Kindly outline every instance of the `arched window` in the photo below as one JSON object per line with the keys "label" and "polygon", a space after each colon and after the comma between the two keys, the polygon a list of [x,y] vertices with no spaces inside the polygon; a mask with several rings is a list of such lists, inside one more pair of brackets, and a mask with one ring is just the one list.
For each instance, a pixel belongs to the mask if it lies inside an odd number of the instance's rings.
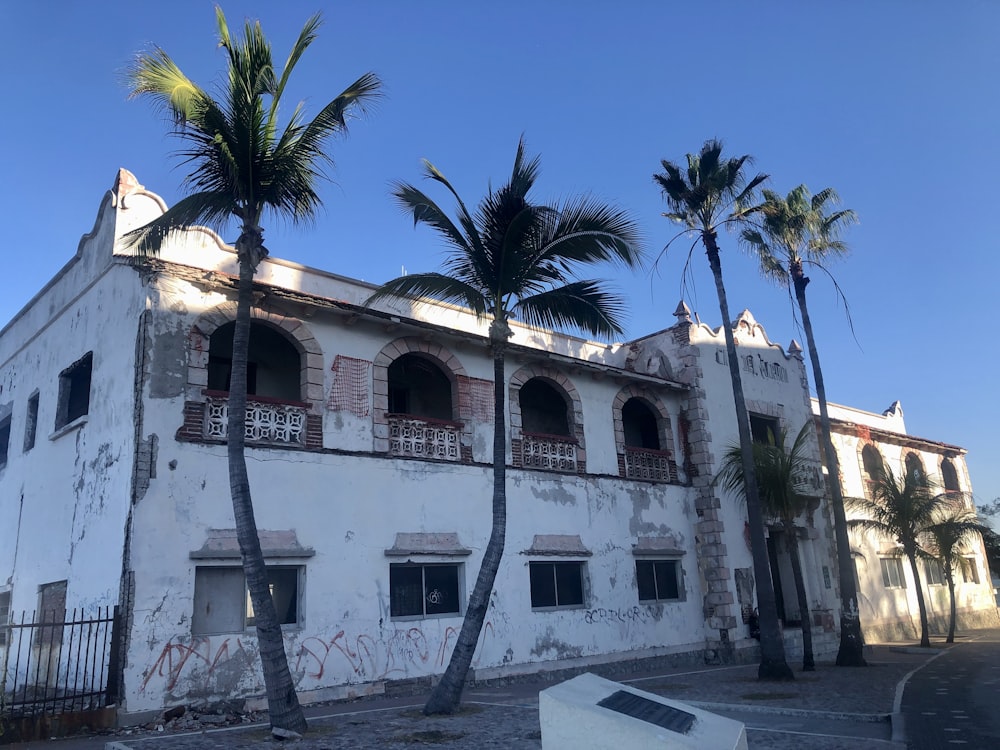
{"label": "arched window", "polygon": [[557,436],[571,436],[567,405],[563,396],[554,386],[540,378],[532,378],[521,387],[518,394],[523,432]]}
{"label": "arched window", "polygon": [[[301,359],[296,347],[284,335],[268,325],[251,321],[247,366],[247,393],[251,396],[264,396],[290,401],[302,401],[301,386]],[[218,327],[209,338],[208,389],[223,392],[229,392],[232,369],[232,348],[235,323],[231,322]]]}
{"label": "arched window", "polygon": [[912,477],[918,481],[923,480],[926,476],[923,465],[919,457],[916,453],[911,452],[906,454],[905,461],[905,469],[907,477]]}
{"label": "arched window", "polygon": [[412,353],[406,353],[394,360],[387,368],[388,384],[388,412],[392,414],[405,415],[442,420],[452,420],[452,386],[450,380],[438,366],[428,359]]}
{"label": "arched window", "polygon": [[945,458],[942,462],[941,467],[941,472],[944,488],[946,492],[960,492],[958,475],[952,459]]}
{"label": "arched window", "polygon": [[865,476],[863,477],[865,486],[866,493],[870,498],[874,482],[884,473],[884,464],[881,455],[873,445],[867,443],[862,450],[862,462]]}
{"label": "arched window", "polygon": [[622,408],[622,420],[624,432],[624,439],[626,447],[654,450],[660,450],[661,446],[656,416],[650,407],[640,399],[633,397],[628,400]]}

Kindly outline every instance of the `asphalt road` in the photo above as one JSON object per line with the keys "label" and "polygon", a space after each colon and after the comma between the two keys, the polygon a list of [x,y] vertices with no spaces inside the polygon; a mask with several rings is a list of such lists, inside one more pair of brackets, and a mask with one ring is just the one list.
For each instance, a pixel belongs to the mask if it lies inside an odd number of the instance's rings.
{"label": "asphalt road", "polygon": [[901,707],[905,723],[905,733],[909,750],[932,750],[966,748],[978,750],[993,750],[1000,747],[1000,630],[976,631],[956,647],[948,649],[910,676],[904,689]]}

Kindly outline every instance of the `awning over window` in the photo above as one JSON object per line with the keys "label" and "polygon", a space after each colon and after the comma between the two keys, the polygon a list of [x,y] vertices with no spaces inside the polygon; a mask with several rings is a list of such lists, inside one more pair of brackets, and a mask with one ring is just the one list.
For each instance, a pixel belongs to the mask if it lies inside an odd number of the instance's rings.
{"label": "awning over window", "polygon": [[[294,530],[258,530],[263,556],[267,558],[307,558],[315,555],[314,549],[302,547]],[[225,560],[240,559],[240,550],[235,529],[209,529],[205,543],[200,549],[190,552],[189,557],[193,560]]]}
{"label": "awning over window", "polygon": [[384,554],[388,557],[404,557],[410,555],[466,556],[471,554],[471,550],[461,545],[459,541],[457,532],[397,532],[393,547],[386,549]]}
{"label": "awning over window", "polygon": [[520,554],[539,556],[567,556],[572,557],[591,556],[592,552],[584,546],[579,535],[534,535],[531,547]]}

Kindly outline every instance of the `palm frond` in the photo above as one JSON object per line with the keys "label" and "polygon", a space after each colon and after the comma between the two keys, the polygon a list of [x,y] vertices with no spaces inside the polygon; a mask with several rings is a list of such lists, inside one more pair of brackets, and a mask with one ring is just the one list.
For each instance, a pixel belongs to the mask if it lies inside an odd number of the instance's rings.
{"label": "palm frond", "polygon": [[621,333],[624,308],[621,298],[604,290],[600,281],[583,280],[573,282],[520,299],[513,305],[512,311],[528,324],[550,328],[571,328],[602,337],[610,337]]}
{"label": "palm frond", "polygon": [[488,312],[488,302],[479,289],[443,274],[435,273],[421,273],[398,277],[385,283],[369,296],[363,305],[368,306],[379,300],[391,297],[416,298],[427,297],[443,301],[456,303],[466,306],[482,319]]}
{"label": "palm frond", "polygon": [[138,257],[146,257],[158,254],[166,238],[173,232],[184,230],[196,225],[205,225],[218,231],[232,212],[232,198],[226,193],[203,192],[186,196],[160,216],[143,226],[126,233],[122,238],[126,246],[134,250]]}

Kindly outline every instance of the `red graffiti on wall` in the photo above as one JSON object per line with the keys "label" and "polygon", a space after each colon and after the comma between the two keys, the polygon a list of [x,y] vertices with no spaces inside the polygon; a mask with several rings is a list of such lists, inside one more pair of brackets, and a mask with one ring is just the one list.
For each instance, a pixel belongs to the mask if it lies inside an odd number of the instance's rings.
{"label": "red graffiti on wall", "polygon": [[166,690],[171,691],[175,688],[186,667],[190,672],[200,666],[204,666],[206,678],[210,677],[217,667],[239,654],[246,654],[241,641],[237,637],[232,654],[230,650],[230,638],[223,639],[213,654],[211,639],[204,637],[193,637],[187,642],[171,639],[164,646],[158,658],[143,680],[140,691],[144,691],[151,679],[155,676],[166,677]]}

